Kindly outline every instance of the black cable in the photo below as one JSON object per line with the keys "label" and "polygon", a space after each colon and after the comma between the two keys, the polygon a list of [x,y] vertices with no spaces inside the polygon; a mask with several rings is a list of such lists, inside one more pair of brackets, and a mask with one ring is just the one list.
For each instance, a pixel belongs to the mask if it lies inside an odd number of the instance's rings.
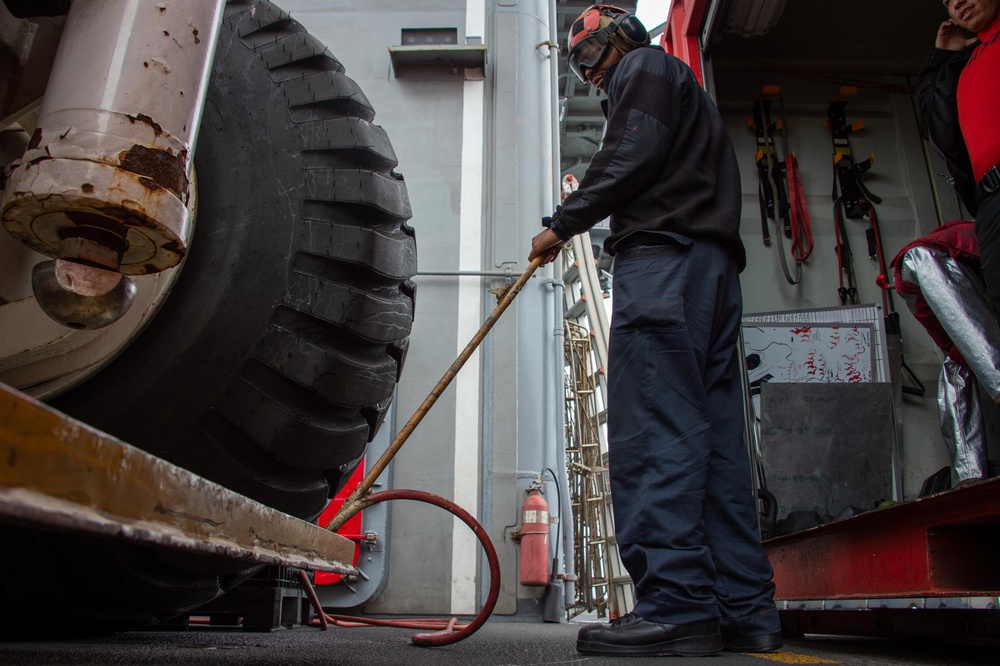
{"label": "black cable", "polygon": [[[561,498],[561,488],[558,480],[554,472],[551,468],[546,467],[542,471],[543,473],[547,471],[552,478],[552,482],[556,485],[557,491],[557,506],[559,513],[559,521],[557,524],[557,548],[562,548],[561,537],[561,533],[562,523],[564,519]],[[556,574],[554,570],[552,574]]]}

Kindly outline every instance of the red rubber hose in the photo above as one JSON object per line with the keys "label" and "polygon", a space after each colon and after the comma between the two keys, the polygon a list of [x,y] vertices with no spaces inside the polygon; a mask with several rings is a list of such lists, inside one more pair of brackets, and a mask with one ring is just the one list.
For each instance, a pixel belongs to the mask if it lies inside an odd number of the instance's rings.
{"label": "red rubber hose", "polygon": [[484,528],[471,514],[455,503],[437,495],[424,491],[397,489],[375,493],[364,497],[365,508],[377,503],[401,499],[419,501],[443,508],[453,514],[471,528],[485,551],[490,572],[490,586],[484,606],[469,624],[459,624],[457,618],[443,619],[438,618],[416,619],[378,619],[349,616],[329,615],[323,612],[306,576],[302,577],[310,598],[323,627],[328,620],[338,626],[364,626],[368,625],[440,630],[429,633],[414,634],[411,638],[413,644],[420,647],[438,647],[459,642],[475,633],[488,619],[497,603],[500,587],[500,568],[497,553]]}

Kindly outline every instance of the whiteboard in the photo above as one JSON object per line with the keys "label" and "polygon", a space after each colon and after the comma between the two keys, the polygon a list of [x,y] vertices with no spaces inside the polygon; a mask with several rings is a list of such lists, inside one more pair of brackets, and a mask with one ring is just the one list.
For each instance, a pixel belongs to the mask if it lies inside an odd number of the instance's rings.
{"label": "whiteboard", "polygon": [[814,325],[829,324],[842,326],[853,324],[869,324],[872,328],[873,382],[891,382],[891,378],[884,327],[884,314],[881,307],[874,304],[865,304],[830,308],[808,309],[797,311],[788,311],[745,314],[741,320],[745,335],[747,327],[785,324],[794,325]]}
{"label": "whiteboard", "polygon": [[874,378],[873,326],[869,324],[784,324],[780,325],[743,325],[744,357],[751,386],[759,385],[762,381],[785,383],[813,382],[844,383],[872,382]]}
{"label": "whiteboard", "polygon": [[[882,308],[874,304],[828,308],[747,314],[742,317],[741,343],[748,415],[752,418],[748,444],[755,456],[761,483],[766,486],[775,482],[763,464],[768,455],[761,450],[767,444],[761,441],[761,386],[767,383],[782,384],[892,384]],[[900,466],[898,435],[893,427],[890,436],[883,446],[888,449],[894,499],[901,500]],[[810,455],[808,443],[804,442],[801,453],[803,460]],[[882,403],[882,409],[888,409],[893,422],[894,405]],[[782,416],[775,414],[769,420],[772,424]]]}

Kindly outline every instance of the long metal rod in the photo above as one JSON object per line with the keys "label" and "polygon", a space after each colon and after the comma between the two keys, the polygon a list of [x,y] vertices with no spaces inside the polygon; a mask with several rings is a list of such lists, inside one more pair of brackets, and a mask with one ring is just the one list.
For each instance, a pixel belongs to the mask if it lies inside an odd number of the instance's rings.
{"label": "long metal rod", "polygon": [[509,279],[513,277],[513,273],[509,271],[417,271],[416,276],[439,276],[462,277],[483,277],[502,278]]}
{"label": "long metal rod", "polygon": [[354,515],[370,505],[365,496],[396,454],[424,417],[478,347],[503,313],[543,261],[543,257],[537,257],[511,286],[502,294],[496,307],[470,341],[396,436],[382,455],[372,467],[359,485],[345,501],[340,510],[327,526],[326,530],[337,531]]}

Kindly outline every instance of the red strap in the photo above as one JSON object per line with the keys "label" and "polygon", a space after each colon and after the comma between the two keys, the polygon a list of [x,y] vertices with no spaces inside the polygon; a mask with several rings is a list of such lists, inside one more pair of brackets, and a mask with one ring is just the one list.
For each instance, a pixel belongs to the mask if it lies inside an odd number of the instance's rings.
{"label": "red strap", "polygon": [[800,173],[796,159],[793,154],[788,154],[785,160],[786,173],[788,182],[788,194],[790,210],[792,236],[793,240],[791,251],[792,256],[799,262],[804,262],[810,255],[814,247],[814,243],[811,231],[811,223]]}

